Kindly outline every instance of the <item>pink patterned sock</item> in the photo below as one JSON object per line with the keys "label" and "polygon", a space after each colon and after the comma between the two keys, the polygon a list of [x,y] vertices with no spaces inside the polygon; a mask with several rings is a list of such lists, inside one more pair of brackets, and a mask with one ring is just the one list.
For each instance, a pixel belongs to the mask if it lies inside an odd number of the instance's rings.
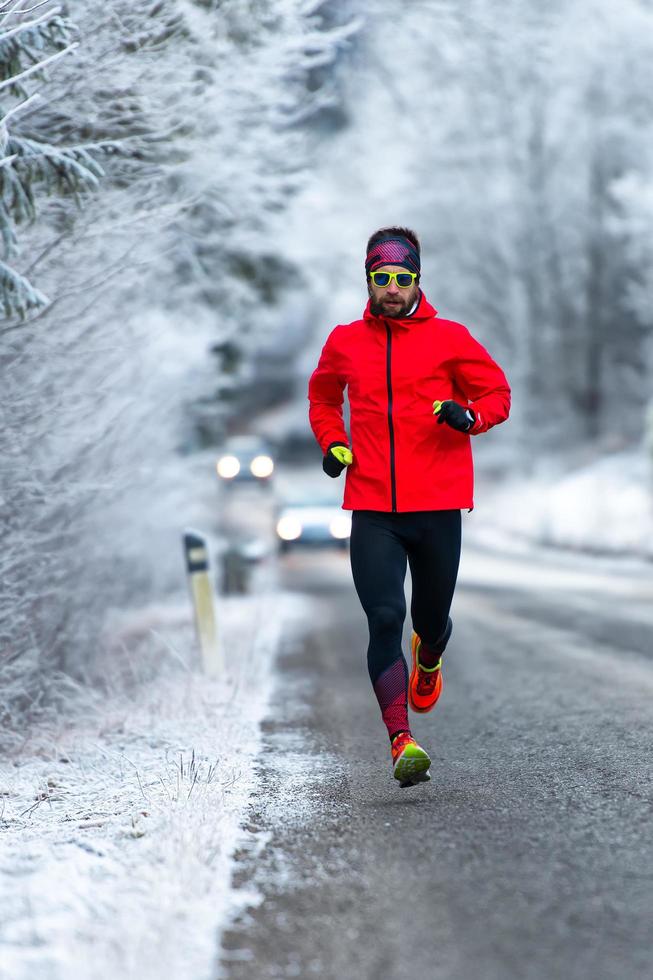
{"label": "pink patterned sock", "polygon": [[380,707],[383,721],[387,728],[390,738],[400,731],[410,733],[407,710],[407,696],[408,674],[406,662],[402,655],[381,673],[374,683],[373,687]]}

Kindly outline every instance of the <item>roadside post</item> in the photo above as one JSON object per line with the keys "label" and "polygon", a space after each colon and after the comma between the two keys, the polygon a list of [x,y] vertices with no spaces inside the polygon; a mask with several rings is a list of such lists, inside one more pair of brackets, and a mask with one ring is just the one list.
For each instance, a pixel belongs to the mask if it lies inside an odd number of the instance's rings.
{"label": "roadside post", "polygon": [[222,653],[218,643],[213,588],[210,574],[208,545],[205,537],[197,531],[186,529],[183,537],[189,588],[193,604],[196,628],[199,641],[204,672],[213,676],[220,676],[224,670]]}

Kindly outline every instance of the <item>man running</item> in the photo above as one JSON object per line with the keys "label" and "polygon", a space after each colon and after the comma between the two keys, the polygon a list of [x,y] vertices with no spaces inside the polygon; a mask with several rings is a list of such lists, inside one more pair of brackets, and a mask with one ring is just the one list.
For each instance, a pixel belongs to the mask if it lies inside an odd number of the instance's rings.
{"label": "man running", "polygon": [[[504,372],[462,324],[440,318],[420,288],[420,243],[413,230],[392,226],[375,232],[368,241],[365,265],[369,300],[361,320],[335,327],[326,340],[318,364],[309,381],[310,424],[324,455],[323,470],[333,478],[346,469],[343,509],[353,510],[350,553],[354,584],[369,623],[368,670],[390,739],[394,775],[402,787],[429,780],[430,757],[411,736],[406,705],[421,714],[432,710],[442,691],[442,655],[453,630],[449,613],[457,577],[461,545],[461,508],[473,509],[473,468],[470,436],[480,434],[509,417],[510,391]],[[412,664],[409,676],[401,646],[405,607],[404,583],[407,562],[411,572]],[[349,396],[351,444],[344,425],[342,406],[345,386]]]}

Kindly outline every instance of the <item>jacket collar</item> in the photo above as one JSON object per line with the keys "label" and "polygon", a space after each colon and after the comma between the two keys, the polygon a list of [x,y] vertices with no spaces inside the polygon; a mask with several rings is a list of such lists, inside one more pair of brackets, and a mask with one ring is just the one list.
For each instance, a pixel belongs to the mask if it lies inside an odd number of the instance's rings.
{"label": "jacket collar", "polygon": [[371,324],[376,324],[383,325],[387,322],[406,328],[410,328],[411,324],[416,321],[422,321],[437,316],[437,310],[430,304],[420,289],[418,306],[411,315],[401,318],[375,316],[371,311],[369,299],[363,315],[363,319]]}

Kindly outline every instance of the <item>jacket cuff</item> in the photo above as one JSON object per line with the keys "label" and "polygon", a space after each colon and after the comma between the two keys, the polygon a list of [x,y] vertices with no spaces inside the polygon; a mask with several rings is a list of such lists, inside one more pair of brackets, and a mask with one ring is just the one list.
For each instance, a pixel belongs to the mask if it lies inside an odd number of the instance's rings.
{"label": "jacket cuff", "polygon": [[480,434],[488,428],[482,413],[477,408],[473,406],[468,406],[475,416],[475,420],[471,427],[467,430],[467,434],[472,435]]}
{"label": "jacket cuff", "polygon": [[349,448],[349,442],[346,436],[342,437],[331,434],[330,438],[323,440],[320,444],[320,448],[322,449],[323,455],[326,455],[332,446],[340,445]]}

